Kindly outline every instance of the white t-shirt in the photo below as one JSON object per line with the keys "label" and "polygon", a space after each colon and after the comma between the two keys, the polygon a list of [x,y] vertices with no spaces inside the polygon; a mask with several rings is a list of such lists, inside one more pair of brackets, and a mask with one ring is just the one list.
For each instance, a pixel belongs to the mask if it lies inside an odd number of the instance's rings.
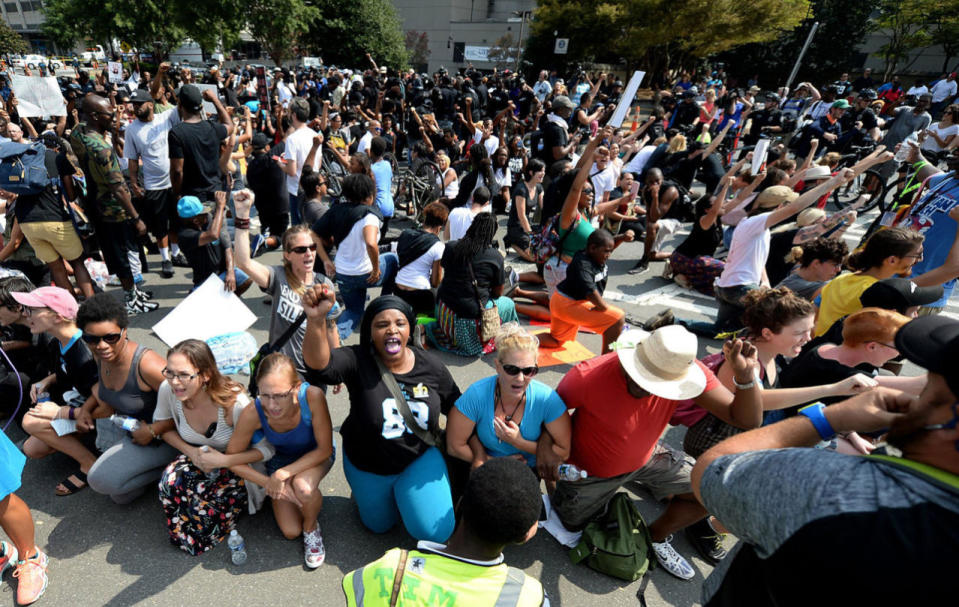
{"label": "white t-shirt", "polygon": [[360,139],[357,146],[357,153],[368,153],[368,152],[373,136],[368,130]]}
{"label": "white t-shirt", "polygon": [[375,214],[369,213],[361,220],[356,222],[346,238],[338,245],[335,260],[336,269],[338,273],[351,276],[358,276],[372,272],[372,263],[367,252],[363,233],[365,226],[376,226],[379,231],[382,224],[379,218]]}
{"label": "white t-shirt", "polygon": [[[459,189],[459,183],[458,179],[453,179],[450,183],[443,188],[444,194],[448,199],[453,199],[458,195]],[[443,182],[451,172],[455,175],[455,171],[449,166],[438,178],[438,185],[443,187]]]}
{"label": "white t-shirt", "polygon": [[610,162],[606,168],[599,172],[595,162],[590,169],[591,180],[594,191],[594,203],[598,203],[602,201],[604,194],[613,190],[616,186],[616,172]]}
{"label": "white t-shirt", "polygon": [[427,290],[431,288],[430,278],[433,265],[435,262],[441,259],[445,248],[445,243],[441,242],[436,242],[428,251],[399,270],[396,276],[396,283],[403,286],[419,290]]}
{"label": "white t-shirt", "polygon": [[483,144],[489,156],[492,157],[500,146],[499,138],[493,135],[490,135]]}
{"label": "white t-shirt", "polygon": [[766,222],[771,213],[764,213],[741,220],[734,232],[724,269],[716,284],[721,287],[730,287],[750,284],[761,285],[763,271],[769,252],[771,232],[766,227]]}
{"label": "white t-shirt", "polygon": [[156,114],[151,122],[143,122],[138,119],[133,120],[126,128],[124,143],[124,158],[131,161],[142,159],[142,169],[144,188],[148,190],[163,190],[171,187],[168,145],[168,133],[180,120],[176,107],[172,109]]}
{"label": "white t-shirt", "polygon": [[293,96],[293,92],[290,87],[284,82],[278,82],[276,87],[277,93],[277,97],[280,104],[284,107],[286,107]]}
{"label": "white t-shirt", "polygon": [[[310,128],[304,125],[295,131],[286,138],[284,155],[285,159],[294,161],[296,166],[296,176],[287,175],[286,180],[288,192],[293,195],[298,194],[299,182],[307,156],[312,148],[313,138],[318,134]],[[322,145],[314,156],[313,169],[318,171],[322,161]]]}
{"label": "white t-shirt", "polygon": [[918,97],[929,92],[928,87],[924,85],[918,87],[914,86],[909,89],[906,94],[908,96],[913,96]]}
{"label": "white t-shirt", "polygon": [[503,187],[510,188],[512,187],[512,180],[511,173],[508,167],[504,169],[503,168],[493,169],[493,175],[494,187],[492,188],[491,195],[494,195],[500,191]]}
{"label": "white t-shirt", "polygon": [[470,209],[470,206],[463,206],[452,210],[449,214],[448,219],[450,230],[450,240],[458,240],[462,238],[472,223],[473,220],[480,211],[474,212]]}
{"label": "white t-shirt", "polygon": [[[938,123],[930,125],[927,130],[934,131],[941,139],[945,139],[954,134],[959,134],[959,124],[955,124],[943,127]],[[942,146],[931,136],[927,136],[921,147],[922,150],[926,150],[934,152],[939,152],[943,150]]]}
{"label": "white t-shirt", "polygon": [[654,145],[646,145],[636,153],[625,166],[623,170],[627,172],[641,174],[649,159],[658,146]]}
{"label": "white t-shirt", "polygon": [[955,80],[949,80],[943,79],[938,82],[932,87],[930,91],[933,103],[938,103],[957,94],[957,84]]}

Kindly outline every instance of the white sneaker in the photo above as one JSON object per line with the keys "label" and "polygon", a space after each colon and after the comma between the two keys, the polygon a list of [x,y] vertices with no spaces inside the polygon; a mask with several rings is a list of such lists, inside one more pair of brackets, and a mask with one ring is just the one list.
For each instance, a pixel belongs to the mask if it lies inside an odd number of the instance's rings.
{"label": "white sneaker", "polygon": [[322,565],[325,560],[325,549],[320,529],[318,526],[314,531],[303,533],[304,551],[305,565],[312,570]]}
{"label": "white sneaker", "polygon": [[666,571],[679,578],[685,580],[689,580],[695,576],[695,572],[687,560],[683,557],[669,544],[673,536],[669,536],[661,543],[652,542],[652,547],[656,555],[658,561]]}

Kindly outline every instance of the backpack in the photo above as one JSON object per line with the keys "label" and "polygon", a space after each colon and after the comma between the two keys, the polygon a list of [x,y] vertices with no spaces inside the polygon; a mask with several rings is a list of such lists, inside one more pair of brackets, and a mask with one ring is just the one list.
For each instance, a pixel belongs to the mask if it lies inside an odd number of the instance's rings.
{"label": "backpack", "polygon": [[0,189],[19,195],[29,195],[38,194],[44,190],[51,182],[45,163],[46,148],[42,142],[36,142],[31,144],[10,142],[0,143]]}
{"label": "backpack", "polygon": [[644,576],[649,569],[656,567],[656,560],[649,557],[652,549],[650,535],[643,518],[627,493],[619,492],[614,495],[602,517],[589,523],[583,531],[582,537],[578,545],[570,551],[570,559],[575,564],[585,561],[587,566],[599,572],[628,581],[634,581]]}
{"label": "backpack", "polygon": [[550,258],[559,253],[564,239],[572,231],[575,224],[571,225],[566,234],[560,237],[560,229],[561,213],[557,213],[547,222],[542,225],[539,232],[531,234],[530,243],[530,250],[534,256],[537,264],[546,263]]}

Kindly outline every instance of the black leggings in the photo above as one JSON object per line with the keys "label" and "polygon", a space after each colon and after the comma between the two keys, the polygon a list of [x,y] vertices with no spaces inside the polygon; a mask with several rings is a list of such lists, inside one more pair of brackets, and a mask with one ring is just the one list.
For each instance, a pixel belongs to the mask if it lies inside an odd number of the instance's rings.
{"label": "black leggings", "polygon": [[396,295],[408,303],[413,309],[415,314],[423,314],[431,318],[435,313],[435,298],[432,290],[427,289],[411,291],[399,288],[396,288],[393,294]]}

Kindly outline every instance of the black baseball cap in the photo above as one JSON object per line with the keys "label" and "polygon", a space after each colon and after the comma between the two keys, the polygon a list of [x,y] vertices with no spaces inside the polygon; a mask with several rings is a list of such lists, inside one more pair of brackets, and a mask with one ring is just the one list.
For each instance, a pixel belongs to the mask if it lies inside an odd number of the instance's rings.
{"label": "black baseball cap", "polygon": [[181,105],[187,110],[193,112],[197,112],[202,108],[203,102],[202,95],[200,89],[194,85],[190,84],[187,84],[182,86],[178,94],[178,98]]}
{"label": "black baseball cap", "polygon": [[943,294],[943,287],[939,285],[926,287],[920,287],[908,279],[902,278],[888,278],[876,282],[864,291],[860,297],[860,301],[864,307],[877,307],[898,312],[904,315],[908,308],[916,306],[927,305],[939,300]]}
{"label": "black baseball cap", "polygon": [[253,149],[263,149],[269,147],[269,140],[266,134],[261,132],[258,132],[253,135],[252,141]]}
{"label": "black baseball cap", "polygon": [[130,101],[135,104],[142,103],[146,103],[153,102],[153,98],[147,90],[138,88],[133,91],[133,92],[130,96]]}
{"label": "black baseball cap", "polygon": [[896,334],[895,343],[897,350],[910,361],[929,371],[943,376],[953,394],[959,396],[959,375],[955,371],[959,362],[959,321],[943,316],[931,315],[917,318],[902,327]]}

